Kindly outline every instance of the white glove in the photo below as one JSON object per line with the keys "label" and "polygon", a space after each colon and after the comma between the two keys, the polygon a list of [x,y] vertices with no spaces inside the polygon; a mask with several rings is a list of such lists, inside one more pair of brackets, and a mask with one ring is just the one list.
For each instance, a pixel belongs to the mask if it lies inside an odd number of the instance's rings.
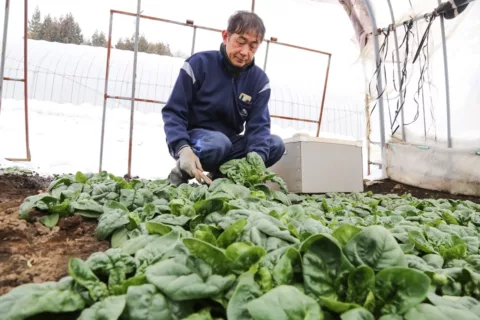
{"label": "white glove", "polygon": [[192,149],[188,146],[180,148],[182,149],[179,152],[179,165],[180,169],[188,174],[192,178],[194,178],[201,184],[203,181],[210,185],[212,181],[203,173],[204,171],[201,165],[199,158],[195,154]]}

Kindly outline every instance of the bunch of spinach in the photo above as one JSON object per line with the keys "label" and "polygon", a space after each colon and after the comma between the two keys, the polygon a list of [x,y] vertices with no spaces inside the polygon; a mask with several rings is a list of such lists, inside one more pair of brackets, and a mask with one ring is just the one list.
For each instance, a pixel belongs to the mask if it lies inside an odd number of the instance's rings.
{"label": "bunch of spinach", "polygon": [[221,173],[225,175],[230,179],[239,184],[252,188],[270,181],[277,183],[284,192],[288,194],[288,189],[286,183],[278,176],[274,173],[268,171],[261,157],[256,152],[249,152],[245,158],[231,160],[222,165],[220,168]]}
{"label": "bunch of spinach", "polygon": [[47,194],[25,200],[20,211],[22,217],[28,218],[28,211],[34,207],[49,213],[46,217],[76,214],[99,220],[96,232],[98,239],[110,239],[113,248],[101,253],[94,253],[85,261],[74,257],[68,264],[69,275],[59,281],[19,286],[0,298],[1,319],[21,319],[35,315],[60,314],[76,319],[373,319],[480,319],[480,239],[480,205],[467,201],[439,200],[420,200],[407,195],[375,195],[371,193],[308,195],[277,193],[262,184],[266,175],[241,184],[242,174],[237,172],[244,165],[237,161],[227,178],[215,180],[210,186],[187,185],[171,186],[168,181],[126,180],[103,173],[92,175],[59,176],[51,185]]}

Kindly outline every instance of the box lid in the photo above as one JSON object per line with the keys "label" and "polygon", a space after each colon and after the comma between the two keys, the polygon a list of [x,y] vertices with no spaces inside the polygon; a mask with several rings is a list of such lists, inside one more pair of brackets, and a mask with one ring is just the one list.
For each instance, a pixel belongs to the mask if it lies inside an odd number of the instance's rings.
{"label": "box lid", "polygon": [[346,145],[358,147],[363,147],[363,143],[362,140],[353,140],[333,138],[319,137],[312,136],[306,133],[298,133],[296,134],[295,134],[290,138],[283,139],[284,143],[305,142],[326,143]]}

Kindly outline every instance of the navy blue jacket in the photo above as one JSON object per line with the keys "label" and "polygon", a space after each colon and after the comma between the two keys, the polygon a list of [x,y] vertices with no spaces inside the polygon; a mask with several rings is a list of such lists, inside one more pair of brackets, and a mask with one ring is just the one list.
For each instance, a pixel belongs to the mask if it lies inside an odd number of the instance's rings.
{"label": "navy blue jacket", "polygon": [[270,86],[268,76],[253,62],[241,72],[232,73],[228,66],[229,62],[224,53],[224,46],[221,50],[207,51],[197,53],[188,58],[181,69],[171,94],[162,112],[167,143],[175,158],[179,148],[189,142],[189,130],[198,128],[221,132],[231,139],[245,130],[244,136],[247,152],[256,151],[266,162],[269,152],[268,139],[270,135],[270,117],[268,107],[270,95]]}

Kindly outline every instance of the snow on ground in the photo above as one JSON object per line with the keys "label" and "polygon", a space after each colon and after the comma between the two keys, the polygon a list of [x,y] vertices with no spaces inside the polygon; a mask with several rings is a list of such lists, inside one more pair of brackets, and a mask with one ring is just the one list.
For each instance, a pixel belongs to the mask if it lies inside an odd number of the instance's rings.
{"label": "snow on ground", "polygon": [[[2,102],[2,108],[0,112],[0,167],[13,166],[25,167],[40,173],[53,174],[83,172],[99,172],[99,163],[102,111],[102,107],[85,104],[79,105],[63,104],[34,100],[29,100],[30,147],[32,157],[31,162],[10,162],[4,158],[22,158],[26,156],[25,147],[24,106],[22,101],[7,99]],[[166,178],[174,164],[174,160],[170,156],[166,145],[162,119],[160,113],[136,111],[134,117],[133,151],[132,162],[132,175],[136,175],[146,178]],[[123,175],[127,173],[128,165],[128,149],[130,110],[123,108],[108,107],[105,132],[103,169],[118,175]],[[282,128],[273,124],[272,133],[277,134],[283,138],[288,138],[299,131],[292,128]],[[331,134],[323,137],[335,137]],[[308,132],[314,136],[316,132]]]}
{"label": "snow on ground", "polygon": [[[30,100],[30,145],[32,160],[30,164],[24,163],[38,172],[53,173],[61,173],[81,171],[86,172],[98,172],[99,165],[102,107],[85,104],[76,106],[69,104],[58,104],[34,100]],[[135,116],[133,145],[132,174],[151,177],[166,177],[174,162],[168,154],[160,114],[151,114],[137,112]],[[126,109],[120,109],[108,108],[105,132],[105,141],[103,169],[119,175],[127,174],[129,126],[130,112]],[[25,139],[22,101],[6,100],[2,104],[2,108],[0,116],[0,153],[2,162],[4,157],[25,157]]]}

